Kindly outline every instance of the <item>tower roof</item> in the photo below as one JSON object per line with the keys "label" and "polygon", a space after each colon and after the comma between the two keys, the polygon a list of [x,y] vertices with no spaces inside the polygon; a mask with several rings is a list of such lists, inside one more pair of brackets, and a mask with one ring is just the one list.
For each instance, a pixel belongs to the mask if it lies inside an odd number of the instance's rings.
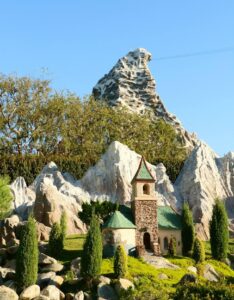
{"label": "tower roof", "polygon": [[135,175],[132,180],[132,182],[136,181],[137,180],[144,180],[151,181],[155,182],[155,179],[148,168],[145,160],[144,157],[142,157],[137,171]]}
{"label": "tower roof", "polygon": [[134,229],[137,227],[128,219],[119,211],[115,211],[111,217],[104,223],[103,228],[107,228],[122,229]]}

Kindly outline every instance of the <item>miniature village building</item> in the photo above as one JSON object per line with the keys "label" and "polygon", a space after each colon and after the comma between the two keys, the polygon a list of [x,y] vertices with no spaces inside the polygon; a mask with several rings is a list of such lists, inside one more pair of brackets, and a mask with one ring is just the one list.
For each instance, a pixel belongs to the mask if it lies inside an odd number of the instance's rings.
{"label": "miniature village building", "polygon": [[177,254],[181,254],[181,223],[180,216],[170,207],[166,206],[162,207],[158,207],[157,202],[157,198],[155,194],[155,179],[148,168],[144,158],[142,158],[137,171],[131,183],[132,185],[132,191],[131,208],[121,205],[118,211],[115,211],[109,219],[104,223],[102,232],[103,236],[103,246],[104,256],[113,256],[116,248],[119,244],[122,244],[129,255],[135,255],[142,256],[146,251],[151,252],[155,255],[166,254],[168,251],[169,242],[171,238],[176,238]]}

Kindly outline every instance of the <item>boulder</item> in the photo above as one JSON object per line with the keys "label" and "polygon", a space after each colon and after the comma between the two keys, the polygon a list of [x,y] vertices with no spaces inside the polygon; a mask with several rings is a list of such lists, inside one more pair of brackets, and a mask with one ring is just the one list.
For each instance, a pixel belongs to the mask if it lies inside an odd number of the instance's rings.
{"label": "boulder", "polygon": [[81,262],[81,257],[77,257],[76,259],[72,260],[70,266],[70,270],[77,276],[81,275],[80,274]]}
{"label": "boulder", "polygon": [[190,266],[186,269],[190,272],[194,272],[193,273],[197,274],[197,268],[193,266]]}
{"label": "boulder", "polygon": [[115,285],[115,289],[118,295],[120,294],[121,290],[123,290],[134,289],[134,285],[130,280],[126,279],[120,278],[116,284]]}
{"label": "boulder", "polygon": [[48,297],[43,295],[40,295],[36,297],[32,300],[52,300]]}
{"label": "boulder", "polygon": [[29,300],[34,299],[34,298],[39,296],[40,294],[40,287],[37,285],[32,285],[30,286],[24,290],[22,292],[20,295],[19,299],[22,300]]}
{"label": "boulder", "polygon": [[104,283],[100,283],[97,288],[97,294],[99,298],[99,299],[108,300],[108,299],[117,300],[118,298],[116,294],[114,289],[109,285]]}
{"label": "boulder", "polygon": [[9,279],[14,279],[15,277],[15,270],[10,268],[6,268],[0,267],[0,278],[2,278],[6,280]]}
{"label": "boulder", "polygon": [[209,281],[218,282],[220,278],[219,274],[217,273],[212,265],[208,264],[207,263],[204,267],[203,275],[205,279],[207,279]]}
{"label": "boulder", "polygon": [[37,222],[36,225],[37,234],[39,242],[40,241],[47,241],[49,240],[49,236],[50,234],[51,228],[43,224],[44,223]]}
{"label": "boulder", "polygon": [[73,299],[76,300],[84,300],[84,295],[83,291],[78,291],[80,292],[76,293]]}
{"label": "boulder", "polygon": [[54,272],[47,272],[45,273],[40,273],[38,274],[37,283],[39,286],[43,286],[47,284],[48,284],[51,279],[52,278],[56,276],[56,273]]}
{"label": "boulder", "polygon": [[43,253],[40,253],[39,256],[39,264],[41,265],[45,265],[58,264],[57,260],[54,258],[47,255]]}
{"label": "boulder", "polygon": [[10,288],[3,285],[1,286],[0,287],[0,300],[18,300],[19,298],[15,291]]}
{"label": "boulder", "polygon": [[58,287],[59,287],[63,284],[64,280],[65,279],[61,276],[55,275],[56,276],[52,276],[49,282],[49,285],[54,285]]}
{"label": "boulder", "polygon": [[41,268],[41,272],[43,273],[48,272],[59,272],[63,270],[64,266],[62,264],[58,263],[54,263],[52,264],[46,265]]}
{"label": "boulder", "polygon": [[111,282],[110,278],[104,276],[100,276],[99,279],[99,280],[101,283],[110,284]]}
{"label": "boulder", "polygon": [[159,279],[164,280],[168,279],[168,276],[164,273],[159,273],[158,276]]}
{"label": "boulder", "polygon": [[196,283],[197,281],[197,277],[195,275],[191,274],[185,274],[181,279],[179,282],[179,284],[183,285],[187,283]]}
{"label": "boulder", "polygon": [[51,300],[61,300],[65,299],[65,296],[57,287],[53,285],[50,285],[46,287],[46,288],[42,290],[41,295],[46,296]]}

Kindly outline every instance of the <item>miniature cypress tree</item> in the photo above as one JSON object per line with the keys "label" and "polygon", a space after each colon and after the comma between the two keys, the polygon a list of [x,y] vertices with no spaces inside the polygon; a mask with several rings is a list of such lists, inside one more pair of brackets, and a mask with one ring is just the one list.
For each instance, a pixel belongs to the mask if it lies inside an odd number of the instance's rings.
{"label": "miniature cypress tree", "polygon": [[60,254],[63,248],[61,236],[61,229],[59,224],[58,223],[54,223],[51,230],[49,238],[48,247],[49,247],[49,251],[50,255],[57,258]]}
{"label": "miniature cypress tree", "polygon": [[116,250],[115,252],[114,261],[114,269],[115,277],[118,278],[123,278],[126,276],[128,267],[127,264],[127,257],[124,249],[122,245],[119,245]]}
{"label": "miniature cypress tree", "polygon": [[13,198],[13,197],[10,190],[9,185],[10,180],[8,176],[0,176],[0,220],[6,217],[10,210],[11,206],[11,202]]}
{"label": "miniature cypress tree", "polygon": [[67,216],[65,211],[64,210],[61,216],[60,224],[61,232],[61,237],[62,247],[64,248],[65,241],[67,229]]}
{"label": "miniature cypress tree", "polygon": [[81,274],[88,283],[92,282],[92,280],[96,278],[101,273],[102,255],[102,236],[101,234],[99,221],[97,217],[93,213],[92,217],[89,230],[87,234],[86,240],[83,247],[83,254],[81,260]]}
{"label": "miniature cypress tree", "polygon": [[228,226],[228,220],[226,211],[224,206],[222,202],[218,199],[217,199],[215,204],[213,208],[212,218],[210,222],[210,240],[212,257],[215,259],[220,260],[225,259],[227,256],[228,244],[229,237]]}
{"label": "miniature cypress tree", "polygon": [[192,214],[187,203],[184,203],[182,211],[182,252],[184,256],[191,256],[193,248],[194,241],[195,235],[193,220]]}
{"label": "miniature cypress tree", "polygon": [[176,239],[173,237],[171,237],[169,243],[168,248],[168,252],[169,256],[173,257],[174,256],[176,255]]}
{"label": "miniature cypress tree", "polygon": [[16,277],[18,289],[22,290],[27,287],[36,283],[37,279],[38,267],[38,242],[37,237],[36,226],[35,221],[32,216],[30,216],[26,225],[22,228],[19,248],[17,253],[16,266]]}
{"label": "miniature cypress tree", "polygon": [[205,259],[205,252],[203,243],[200,239],[196,238],[195,237],[193,252],[193,257],[196,262],[196,263],[200,263],[204,261]]}

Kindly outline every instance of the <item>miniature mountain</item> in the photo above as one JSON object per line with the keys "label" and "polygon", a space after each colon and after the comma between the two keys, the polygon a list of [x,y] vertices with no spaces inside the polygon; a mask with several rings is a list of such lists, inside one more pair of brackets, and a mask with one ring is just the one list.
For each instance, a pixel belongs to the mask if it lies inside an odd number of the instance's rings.
{"label": "miniature mountain", "polygon": [[93,94],[96,100],[104,100],[111,106],[122,106],[133,112],[141,114],[149,112],[151,116],[157,119],[162,119],[173,126],[180,135],[187,146],[191,149],[196,145],[198,141],[194,134],[188,133],[183,127],[180,121],[172,114],[168,112],[156,91],[156,83],[148,67],[148,63],[151,59],[151,54],[146,50],[142,48],[139,48],[134,51],[129,52],[127,55],[121,58],[108,74],[101,78],[93,89]]}

